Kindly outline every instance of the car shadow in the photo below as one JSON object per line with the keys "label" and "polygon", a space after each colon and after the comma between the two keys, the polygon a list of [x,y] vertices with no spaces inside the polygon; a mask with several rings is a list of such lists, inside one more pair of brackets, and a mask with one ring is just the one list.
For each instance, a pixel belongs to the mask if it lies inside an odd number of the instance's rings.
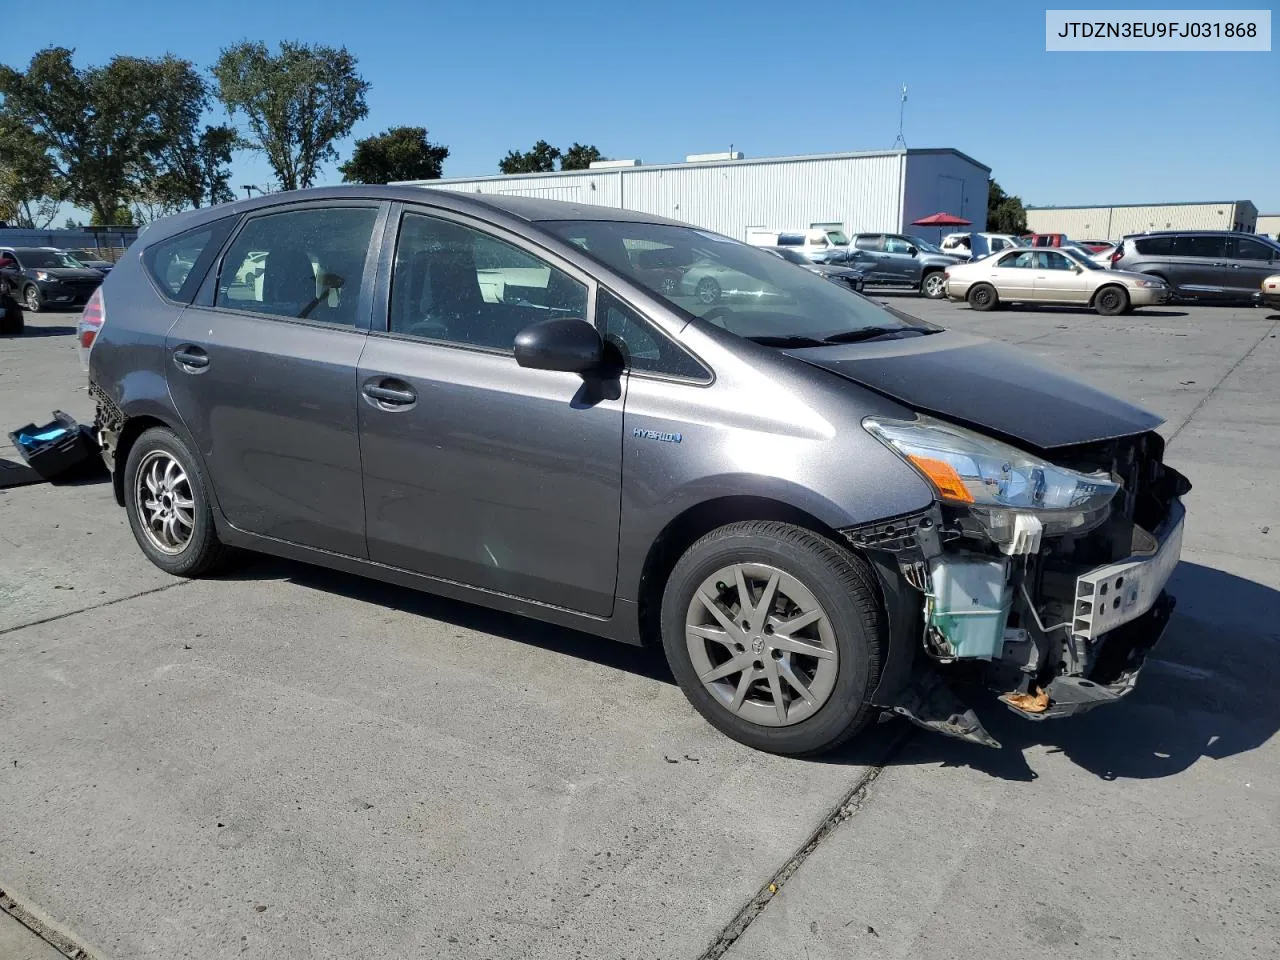
{"label": "car shadow", "polygon": [[[1167,633],[1150,658],[1134,692],[1124,700],[1075,718],[1035,722],[1014,714],[988,694],[968,695],[977,715],[1003,748],[996,750],[927,733],[889,714],[864,734],[829,755],[805,761],[854,765],[933,765],[969,767],[1000,779],[1030,782],[1038,777],[1027,756],[1046,749],[1062,755],[1102,780],[1151,779],[1178,775],[1202,757],[1219,759],[1259,748],[1280,730],[1280,700],[1271,693],[1280,686],[1280,591],[1209,567],[1183,561],[1169,583],[1180,602]],[[528,644],[670,684],[675,682],[660,650],[623,644],[491,609],[290,560],[251,555],[221,578],[229,580],[282,580]]]}
{"label": "car shadow", "polygon": [[661,651],[613,641],[582,632],[477,605],[300,562],[256,554],[245,554],[244,559],[218,578],[225,580],[285,580],[308,588],[336,594],[430,619],[528,644],[671,684],[675,682]]}
{"label": "car shadow", "polygon": [[1025,720],[991,698],[973,698],[973,708],[1002,749],[994,750],[922,733],[893,762],[969,767],[1001,779],[1031,781],[1038,777],[1027,756],[1043,750],[1062,755],[1102,780],[1164,778],[1182,773],[1203,757],[1220,759],[1258,749],[1280,730],[1280,699],[1273,694],[1280,682],[1280,591],[1209,567],[1183,561],[1171,579],[1170,590],[1180,601],[1165,637],[1150,656],[1135,690],[1124,700],[1077,717],[1039,722]]}
{"label": "car shadow", "polygon": [[[1043,304],[1019,304],[1011,308],[1006,304],[1001,312],[1009,310],[1018,313],[1037,313],[1049,315],[1085,315],[1101,317],[1093,308],[1086,306],[1070,306]],[[1133,318],[1161,318],[1184,317],[1189,315],[1186,311],[1144,307],[1135,307],[1131,313],[1122,316]]]}
{"label": "car shadow", "polygon": [[76,332],[76,327],[63,325],[51,326],[34,326],[28,320],[23,333],[12,333],[0,334],[0,339],[38,338],[60,336],[73,336]]}

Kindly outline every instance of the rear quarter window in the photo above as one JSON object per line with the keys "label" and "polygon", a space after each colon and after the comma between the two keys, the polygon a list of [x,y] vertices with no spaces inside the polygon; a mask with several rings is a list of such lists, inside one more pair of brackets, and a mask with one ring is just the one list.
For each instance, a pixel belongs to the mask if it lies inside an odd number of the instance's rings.
{"label": "rear quarter window", "polygon": [[141,259],[145,268],[160,291],[168,299],[183,303],[191,303],[209,267],[229,235],[236,221],[237,217],[226,217],[152,244],[143,251]]}
{"label": "rear quarter window", "polygon": [[1143,239],[1134,241],[1135,250],[1139,254],[1149,256],[1170,256],[1173,251],[1173,238],[1168,236]]}

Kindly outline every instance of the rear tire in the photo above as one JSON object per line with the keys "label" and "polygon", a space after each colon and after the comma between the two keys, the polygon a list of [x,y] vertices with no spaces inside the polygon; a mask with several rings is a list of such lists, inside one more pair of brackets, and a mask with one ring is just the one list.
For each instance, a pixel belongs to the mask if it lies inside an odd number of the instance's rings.
{"label": "rear tire", "polygon": [[827,752],[862,731],[879,713],[869,700],[877,684],[889,639],[873,572],[863,560],[845,548],[804,528],[769,520],[733,523],[709,533],[690,547],[675,566],[664,589],[661,618],[663,645],[672,671],[691,704],[717,729],[744,745],[772,753],[801,756]]}
{"label": "rear tire", "polygon": [[1096,294],[1094,300],[1094,308],[1100,314],[1106,316],[1115,316],[1127,312],[1130,308],[1130,299],[1128,293],[1121,287],[1113,285],[1102,287]]}
{"label": "rear tire", "polygon": [[986,283],[977,283],[968,290],[966,299],[971,309],[984,312],[995,309],[1000,303],[998,295],[994,287]]}
{"label": "rear tire", "polygon": [[721,288],[717,281],[710,277],[706,277],[699,281],[696,286],[695,290],[697,298],[702,302],[706,304],[716,303],[721,298],[722,292]]}
{"label": "rear tire", "polygon": [[132,532],[144,553],[157,567],[175,576],[196,577],[211,572],[224,560],[227,551],[218,538],[207,487],[199,463],[183,441],[166,427],[153,427],[141,434],[131,448],[126,462],[123,486],[126,510]]}
{"label": "rear tire", "polygon": [[921,292],[925,298],[936,300],[946,298],[946,279],[944,273],[938,269],[927,273],[923,276],[921,284]]}

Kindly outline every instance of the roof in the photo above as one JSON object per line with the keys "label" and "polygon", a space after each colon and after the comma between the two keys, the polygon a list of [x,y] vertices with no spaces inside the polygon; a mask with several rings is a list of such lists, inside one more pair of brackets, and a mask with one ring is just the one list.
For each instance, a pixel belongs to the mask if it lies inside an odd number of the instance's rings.
{"label": "roof", "polygon": [[1252,206],[1252,202],[1245,200],[1225,200],[1221,201],[1190,201],[1159,203],[1094,204],[1051,205],[1037,206],[1024,206],[1024,210],[1073,210],[1106,209],[1153,207],[1200,206],[1224,206],[1240,204],[1248,204]]}
{"label": "roof", "polygon": [[797,163],[827,160],[934,155],[953,155],[989,173],[992,169],[955,148],[919,148],[848,152],[726,160],[648,164],[612,169],[595,169],[514,174],[492,174],[446,178],[442,180],[397,181],[396,186],[428,186],[434,183],[498,181],[509,181],[513,179],[548,179],[586,174],[616,175],[620,170],[627,173],[639,171],[686,169]]}

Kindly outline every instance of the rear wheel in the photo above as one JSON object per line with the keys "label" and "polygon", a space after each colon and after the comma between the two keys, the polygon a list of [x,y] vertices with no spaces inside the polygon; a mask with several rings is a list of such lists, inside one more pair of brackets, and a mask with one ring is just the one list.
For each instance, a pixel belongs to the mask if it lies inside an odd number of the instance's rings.
{"label": "rear wheel", "polygon": [[775,522],[754,521],[728,525],[710,533],[690,547],[674,568],[665,588],[662,605],[663,646],[676,679],[693,706],[721,732],[753,748],[788,755],[817,754],[831,749],[860,732],[878,713],[868,700],[877,683],[888,638],[873,575],[866,563],[845,548],[801,527]]}
{"label": "rear wheel", "polygon": [[967,294],[967,300],[971,308],[978,311],[989,311],[999,306],[999,298],[994,287],[986,283],[979,283],[971,287]]}
{"label": "rear wheel", "polygon": [[930,299],[943,299],[946,295],[946,279],[942,271],[933,271],[926,274],[923,278],[921,287],[923,295]]}
{"label": "rear wheel", "polygon": [[717,302],[720,298],[722,294],[721,288],[717,281],[707,276],[698,282],[695,289],[696,295],[701,302],[709,304]]}
{"label": "rear wheel", "polygon": [[24,289],[24,302],[27,310],[33,313],[37,313],[41,311],[43,304],[39,289],[33,284],[29,284]]}
{"label": "rear wheel", "polygon": [[145,554],[159,568],[177,576],[195,577],[212,570],[223,558],[225,549],[218,539],[205,483],[197,461],[182,440],[168,428],[154,427],[144,432],[131,447],[125,468],[124,482],[126,511],[134,537]]}
{"label": "rear wheel", "polygon": [[1121,286],[1105,286],[1095,295],[1094,306],[1098,313],[1107,316],[1115,316],[1126,312],[1130,307],[1130,300],[1126,291]]}

